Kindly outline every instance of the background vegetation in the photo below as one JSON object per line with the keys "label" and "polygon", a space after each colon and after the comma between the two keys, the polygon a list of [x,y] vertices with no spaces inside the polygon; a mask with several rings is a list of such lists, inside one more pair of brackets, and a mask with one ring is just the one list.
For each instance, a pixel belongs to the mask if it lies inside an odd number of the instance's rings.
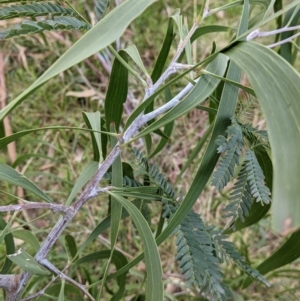
{"label": "background vegetation", "polygon": [[[5,123],[6,136],[26,129],[41,128],[55,125],[82,128],[86,126],[81,113],[99,111],[104,115],[104,100],[108,88],[113,59],[112,53],[105,49],[55,77],[31,94],[27,100],[16,107]],[[12,166],[35,183],[57,203],[62,203],[67,199],[74,184],[84,167],[93,157],[90,133],[73,129],[59,130],[50,129],[35,132],[0,150],[0,162]],[[14,99],[38,78],[68,49],[83,35],[81,31],[53,31],[1,41],[0,58],[0,77],[2,98],[7,102]],[[204,152],[199,152],[183,173],[182,170],[201,138],[209,129],[211,113],[195,108],[175,121],[172,135],[162,152],[148,162],[156,164],[161,172],[173,186],[179,196],[186,195]],[[133,21],[118,41],[120,48],[135,44],[148,71],[152,70],[159,53],[168,25],[168,17],[179,7],[186,23],[190,28],[196,16],[197,1],[165,1],[156,1],[143,14]],[[242,289],[244,274],[227,262],[222,265],[226,283],[234,291],[236,300],[300,300],[299,259],[296,260],[265,275],[271,286],[268,290],[263,284],[253,283],[246,289]],[[49,255],[53,264],[62,271],[74,255],[69,247],[73,238],[80,247],[95,226],[108,215],[109,198],[100,196],[83,207],[64,232],[65,237],[61,238]],[[271,230],[271,222],[269,213],[256,224],[231,234],[229,239],[235,243],[241,255],[254,267],[263,262],[291,236],[289,231],[279,234]],[[14,212],[2,214],[7,223],[13,219],[10,231],[15,235],[17,247],[22,246],[29,253],[36,253],[38,241],[42,242],[57,221],[57,216],[43,210],[29,210],[14,216]],[[170,236],[159,248],[161,258],[166,296],[169,300],[203,300],[192,288],[187,288],[175,259],[176,255],[175,236]],[[207,186],[194,206],[194,211],[201,215],[206,224],[222,228],[226,226],[226,219],[221,218],[232,188],[230,183],[223,192],[217,192],[215,187]],[[114,250],[121,252],[129,262],[143,250],[142,240],[137,234],[136,225],[128,217],[120,223],[118,240]],[[257,99],[241,91],[239,95],[237,114],[244,123],[249,122],[260,130],[266,130],[266,123]],[[200,39],[198,43],[191,47],[194,60],[202,60],[211,53],[213,40],[218,49],[226,46],[232,37],[232,31],[212,33]],[[145,265],[140,263],[127,274],[126,300],[142,300],[141,292],[145,281]],[[121,126],[143,98],[144,88],[135,77],[129,76],[129,91]],[[215,14],[206,20],[206,25],[214,24],[238,27],[243,8],[239,6]],[[39,201],[35,195],[1,181],[1,206],[16,203],[13,194],[30,201]],[[69,273],[79,280],[92,278],[105,272],[104,261],[95,260],[77,269],[71,266]],[[110,248],[110,231],[106,230],[85,250],[86,254]],[[69,1],[88,20],[95,20],[94,4],[90,1]],[[156,202],[148,203],[152,230],[156,232],[162,206]],[[109,300],[118,287],[114,280],[109,280],[100,300]],[[132,165],[139,166],[129,146],[122,152],[122,159]],[[66,283],[65,289],[73,300],[82,300],[75,288]],[[0,20],[0,31],[4,32],[15,20]],[[131,145],[145,152],[145,141],[140,138]],[[61,288],[58,280],[46,294],[52,295]],[[171,91],[174,95],[182,89],[183,78]],[[135,175],[138,180],[143,181],[142,168],[138,167]],[[41,288],[48,282],[47,278],[41,278],[35,286]],[[152,151],[160,140],[161,136],[153,135]],[[176,36],[169,58],[175,53],[178,40]],[[270,44],[271,37],[258,40],[265,45]],[[227,3],[215,0],[212,7],[218,7]],[[276,27],[276,19],[265,28],[270,30]],[[155,106],[163,105],[164,97],[160,96]],[[0,247],[0,256],[6,252],[4,243]],[[248,85],[247,77],[243,75],[241,83]],[[298,69],[296,52],[293,66]],[[113,273],[115,267],[111,266],[108,273]],[[37,300],[51,300],[45,296]],[[69,235],[69,243],[64,240]]]}

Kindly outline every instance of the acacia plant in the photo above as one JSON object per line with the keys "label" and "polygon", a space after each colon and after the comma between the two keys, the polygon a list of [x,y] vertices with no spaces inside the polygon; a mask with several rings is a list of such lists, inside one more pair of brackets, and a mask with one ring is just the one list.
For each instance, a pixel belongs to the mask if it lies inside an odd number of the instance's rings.
{"label": "acacia plant", "polygon": [[[300,254],[289,246],[299,243],[299,231],[295,231],[282,247],[256,269],[252,268],[227,238],[228,234],[258,222],[270,210],[272,190],[272,220],[274,230],[283,231],[289,219],[289,227],[299,226],[298,200],[293,197],[299,195],[299,177],[300,108],[298,99],[300,94],[300,76],[292,66],[299,50],[297,37],[300,0],[283,7],[282,1],[255,0],[235,1],[218,8],[208,1],[197,6],[198,14],[189,29],[178,9],[170,16],[164,42],[150,74],[144,66],[136,46],[132,45],[123,49],[112,44],[120,38],[130,23],[155,1],[151,0],[126,0],[118,5],[107,0],[95,0],[95,10],[98,21],[93,25],[67,1],[51,2],[1,0],[0,20],[19,18],[25,19],[0,34],[2,39],[38,34],[47,39],[46,31],[69,30],[85,30],[83,36],[29,87],[0,110],[1,121],[8,115],[13,116],[16,108],[47,81],[92,55],[107,48],[114,57],[109,84],[104,101],[104,110],[100,112],[83,112],[83,119],[91,136],[91,143],[85,147],[93,149],[93,156],[75,183],[67,199],[55,202],[35,184],[8,165],[0,164],[0,180],[23,188],[36,196],[37,201],[31,202],[19,198],[18,203],[1,204],[0,212],[15,212],[8,220],[1,216],[0,242],[5,246],[6,254],[0,257],[3,264],[0,275],[0,284],[6,301],[31,300],[101,300],[104,287],[113,294],[112,300],[122,300],[126,294],[126,276],[129,270],[143,260],[146,266],[145,293],[147,301],[164,300],[162,270],[158,248],[170,235],[176,235],[177,260],[186,283],[192,292],[214,300],[227,300],[232,298],[232,288],[227,285],[221,266],[223,262],[229,260],[248,276],[240,286],[246,288],[254,278],[269,287],[264,274],[297,258]],[[205,146],[201,161],[185,196],[181,197],[159,168],[155,158],[169,144],[175,120],[194,109],[208,111],[210,126],[182,168],[182,173]],[[57,221],[40,246],[33,232],[20,238],[35,246],[35,254],[30,254],[23,249],[15,250],[13,222],[19,212],[34,209],[51,210]],[[208,183],[221,192],[231,180],[234,184],[223,216],[229,220],[224,230],[208,224],[191,209]],[[75,235],[64,235],[64,231],[87,203],[106,195],[110,205],[108,216],[99,223],[81,245],[76,246]],[[121,220],[130,216],[144,246],[144,252],[129,262],[121,252],[115,249]],[[244,121],[239,106],[243,94],[248,102],[256,97],[266,118],[268,133]],[[191,45],[213,32],[228,32],[231,36],[226,47],[220,49],[214,41],[210,54],[195,61]],[[238,26],[229,27],[207,23],[213,14],[242,5],[242,12]],[[144,88],[144,95],[125,121],[123,107],[131,88],[128,75],[133,75]],[[51,260],[51,252],[58,241],[64,241],[70,253],[69,260],[61,271]],[[110,228],[111,249],[90,253],[87,249],[101,233]],[[107,259],[103,274],[88,275],[82,265],[100,259]],[[13,141],[41,130],[32,128],[6,136],[2,133],[0,147],[4,148]],[[148,218],[150,202],[162,205],[159,224],[153,225]],[[131,147],[136,163],[128,165],[122,157],[122,151]],[[274,44],[264,45],[253,42],[255,38],[273,36]],[[112,293],[108,281],[117,278],[118,292]],[[278,28],[270,32],[261,30],[273,20]],[[133,148],[134,141],[144,138],[144,149]],[[240,84],[243,71],[251,86]],[[160,139],[154,148],[152,143],[153,133]],[[110,273],[109,267],[113,262],[117,272]],[[55,125],[52,130],[63,130],[66,128]]]}

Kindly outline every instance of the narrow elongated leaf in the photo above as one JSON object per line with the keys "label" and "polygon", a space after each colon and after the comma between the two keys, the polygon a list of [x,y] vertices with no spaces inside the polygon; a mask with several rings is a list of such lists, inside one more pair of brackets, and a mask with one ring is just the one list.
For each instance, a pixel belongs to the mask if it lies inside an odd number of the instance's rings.
{"label": "narrow elongated leaf", "polygon": [[13,236],[16,238],[20,239],[24,241],[33,247],[34,250],[37,251],[40,249],[40,245],[38,240],[34,234],[30,231],[26,230],[16,230],[14,231],[13,232]]}
{"label": "narrow elongated leaf", "polygon": [[97,162],[89,162],[84,168],[82,172],[76,181],[76,182],[66,202],[66,206],[69,206],[76,195],[81,189],[93,176],[96,172],[99,166],[99,163]]}
{"label": "narrow elongated leaf", "polygon": [[138,50],[136,46],[135,45],[131,45],[124,49],[124,50],[131,58],[136,64],[144,74],[145,75],[148,77],[150,77],[142,61]]}
{"label": "narrow elongated leaf", "polygon": [[155,63],[155,65],[151,75],[151,78],[154,84],[157,80],[158,80],[162,73],[167,59],[169,55],[170,50],[174,37],[173,27],[174,28],[173,22],[174,22],[172,18],[169,18],[169,21],[167,30],[162,47]]}
{"label": "narrow elongated leaf", "polygon": [[[273,228],[278,231],[284,230],[286,223],[292,226],[300,225],[300,202],[295,198],[299,193],[300,166],[297,159],[299,155],[300,127],[300,104],[298,100],[300,93],[300,78],[298,73],[283,59],[270,49],[252,42],[247,43],[240,43],[228,51],[226,53],[245,71],[262,107],[267,123],[272,152],[274,168],[273,193],[272,219]],[[279,75],[288,74],[288,77]]]}
{"label": "narrow elongated leaf", "polygon": [[74,237],[71,235],[66,235],[65,238],[65,242],[68,249],[69,253],[72,259],[73,258],[76,256],[77,252],[77,247]]}
{"label": "narrow elongated leaf", "polygon": [[[102,285],[100,290],[97,295],[97,299],[95,300],[100,300],[102,292],[108,273],[109,266],[113,256],[113,254],[119,231],[120,224],[122,212],[122,205],[111,195],[111,253],[105,268]],[[123,186],[122,163],[120,154],[113,163],[112,166],[112,178],[111,182],[112,186],[119,187]],[[117,138],[111,137],[111,146],[113,147],[118,143]],[[116,132],[115,124],[111,122],[110,127],[110,132]]]}
{"label": "narrow elongated leaf", "polygon": [[146,295],[147,301],[163,301],[164,298],[163,293],[162,270],[158,251],[157,246],[152,233],[147,222],[142,215],[138,209],[130,202],[124,198],[114,193],[109,192],[113,197],[121,203],[124,208],[128,211],[131,216],[143,242],[144,246],[146,270],[147,270],[146,289]]}
{"label": "narrow elongated leaf", "polygon": [[[115,59],[112,68],[108,89],[106,94],[105,103],[105,111],[106,127],[109,131],[111,121],[112,123],[113,121],[118,132],[120,124],[123,111],[123,105],[127,99],[128,87],[128,70],[119,60]],[[127,62],[128,61],[126,52],[122,51],[119,51],[119,55]]]}
{"label": "narrow elongated leaf", "polygon": [[43,200],[49,203],[54,203],[50,197],[46,195],[43,191],[39,189],[36,185],[23,175],[19,173],[14,169],[9,166],[4,164],[0,164],[0,180],[4,181],[23,188],[31,192]]}
{"label": "narrow elongated leaf", "polygon": [[[283,7],[283,5],[282,0],[276,0],[274,4],[274,12],[276,12],[280,11]],[[277,16],[276,21],[277,29],[282,28],[282,15],[278,17]],[[275,41],[278,41],[278,39],[280,35],[278,34],[275,39]]]}
{"label": "narrow elongated leaf", "polygon": [[150,5],[156,1],[152,0],[126,0],[108,14],[67,51],[40,77],[27,89],[20,95],[0,111],[0,121],[29,95],[40,86],[53,77],[73,66],[109,45],[120,37],[132,20],[138,16]]}
{"label": "narrow elongated leaf", "polygon": [[[0,138],[0,149],[1,149],[7,146],[8,144],[21,138],[32,133],[39,132],[37,131],[56,130],[65,130],[67,129],[84,131],[93,132],[98,132],[90,129],[87,129],[75,127],[55,126],[51,126],[49,127],[38,128],[21,131],[6,137]],[[100,132],[107,135],[112,135],[111,133],[103,131],[98,131]]]}
{"label": "narrow elongated leaf", "polygon": [[[112,197],[111,202],[111,236],[111,243],[112,253],[116,243],[119,230],[119,226],[121,218],[122,210],[122,205],[116,200]],[[112,186],[117,187],[123,187],[123,180],[122,163],[120,155],[119,155],[113,163],[112,166],[112,178],[111,182]],[[118,142],[116,138],[112,137],[111,138],[111,146],[114,147],[117,143]],[[116,130],[113,124],[111,124],[111,132],[115,132]]]}
{"label": "narrow elongated leaf", "polygon": [[[174,38],[174,34],[173,32],[174,28],[173,24],[174,22],[172,18],[169,18],[169,22],[165,38],[161,49],[158,57],[155,64],[153,71],[151,75],[152,82],[155,83],[159,78],[162,75],[164,67],[168,58],[171,46]],[[152,142],[152,138],[150,134],[144,137],[146,146],[147,146],[148,154],[150,154],[149,152],[151,148]],[[154,104],[152,101],[149,106],[146,107],[145,112],[146,113],[152,112],[154,108]],[[162,134],[166,134],[160,131],[160,129],[153,131],[158,135]],[[169,132],[171,127],[171,123],[167,128],[167,132]],[[161,142],[162,142],[158,147],[162,147],[163,142],[164,141],[162,138]],[[150,124],[154,122],[154,120],[151,120],[147,123]],[[155,148],[157,149],[153,152],[157,152],[160,148]],[[166,88],[166,94],[168,89],[170,88]],[[164,138],[167,139],[169,138]]]}
{"label": "narrow elongated leaf", "polygon": [[191,42],[195,41],[197,39],[203,35],[215,32],[226,32],[230,30],[230,27],[226,26],[218,25],[209,25],[207,26],[202,26],[197,29],[194,33],[191,38]]}
{"label": "narrow elongated leaf", "polygon": [[[101,131],[101,119],[100,112],[89,113],[87,112],[83,112],[83,117],[86,124],[88,128],[93,130],[100,131]],[[92,146],[93,144],[94,161],[100,161],[102,160],[101,155],[101,149],[102,151],[101,142],[101,133],[91,132]]]}
{"label": "narrow elongated leaf", "polygon": [[[6,250],[6,253],[7,255],[15,253],[15,246],[13,237],[11,233],[8,233],[4,238]],[[5,260],[5,261],[1,270],[0,269],[0,274],[7,274],[12,264],[12,263],[7,256]],[[0,215],[0,229],[1,231],[5,229],[6,227],[6,223],[2,217]]]}
{"label": "narrow elongated leaf", "polygon": [[39,264],[38,264],[32,256],[22,249],[19,249],[16,253],[8,255],[9,259],[17,265],[27,271],[35,275],[45,276],[49,276],[50,272],[45,269]]}
{"label": "narrow elongated leaf", "polygon": [[[278,249],[270,256],[256,268],[262,275],[264,275],[271,271],[272,271],[292,262],[300,257],[300,250],[299,246],[300,236],[300,229],[296,230],[288,240]],[[252,282],[252,278],[247,278],[243,284],[243,288],[248,287]]]}
{"label": "narrow elongated leaf", "polygon": [[64,301],[65,299],[64,300],[65,290],[65,281],[63,278],[61,281],[61,287],[60,292],[58,297],[58,301]]}

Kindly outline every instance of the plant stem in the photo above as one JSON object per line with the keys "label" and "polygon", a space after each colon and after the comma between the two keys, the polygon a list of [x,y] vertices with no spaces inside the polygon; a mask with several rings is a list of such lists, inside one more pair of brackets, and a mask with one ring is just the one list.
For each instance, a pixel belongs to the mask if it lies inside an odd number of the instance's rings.
{"label": "plant stem", "polygon": [[[193,86],[190,82],[172,101],[148,114],[144,115],[142,114],[137,117],[128,128],[122,137],[114,147],[110,153],[99,167],[96,173],[86,186],[84,190],[73,204],[66,209],[63,208],[64,206],[59,207],[59,205],[53,206],[52,208],[46,206],[44,208],[48,208],[54,211],[59,209],[66,213],[57,222],[46,238],[42,246],[36,254],[35,260],[39,263],[49,268],[49,261],[45,259],[59,237],[83,205],[90,199],[96,197],[99,193],[98,185],[102,178],[121,152],[121,145],[130,140],[140,128],[150,120],[165,112],[176,105],[182,97],[186,95],[193,87]],[[196,21],[184,40],[179,45],[176,53],[170,65],[157,82],[153,86],[146,88],[144,100],[155,93],[155,92],[172,73],[176,72],[176,65],[177,61],[191,37],[199,25]],[[21,274],[19,282],[16,289],[11,294],[7,294],[6,301],[19,301],[23,290],[32,274],[26,271]],[[4,278],[0,275],[0,283]],[[113,52],[116,56],[118,55],[113,48]],[[123,59],[119,61],[123,63]]]}

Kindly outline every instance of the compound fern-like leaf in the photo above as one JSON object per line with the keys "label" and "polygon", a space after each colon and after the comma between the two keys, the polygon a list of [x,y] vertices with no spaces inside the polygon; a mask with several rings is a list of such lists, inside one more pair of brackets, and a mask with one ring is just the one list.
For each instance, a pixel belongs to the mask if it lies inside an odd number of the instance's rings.
{"label": "compound fern-like leaf", "polygon": [[[267,284],[267,282],[260,273],[248,265],[237,251],[232,243],[227,241],[227,237],[223,235],[221,231],[214,230],[214,228],[206,228],[200,216],[191,210],[186,217],[181,222],[174,232],[177,236],[176,242],[177,252],[176,259],[188,285],[192,285],[205,294],[210,296],[210,300],[228,300],[231,294],[227,286],[222,282],[223,276],[220,265],[225,260],[233,260],[238,266],[241,269],[251,276]],[[181,204],[176,200],[176,195],[174,190],[155,165],[150,165],[144,155],[135,148],[133,152],[143,173],[149,176],[150,182],[161,188],[163,209],[162,217],[171,220]],[[246,161],[239,176],[235,190],[231,198],[241,198],[242,200],[238,206],[242,210],[242,214],[236,208],[237,213],[230,212],[231,216],[240,215],[245,216],[248,212],[243,206],[245,202],[240,195],[246,196],[248,201],[253,201],[249,191],[251,186],[248,182],[248,176],[249,172],[246,168]],[[224,137],[220,138],[224,142],[220,143],[220,147],[225,143],[224,149],[228,150],[238,143],[232,141],[240,139],[239,147],[240,151],[242,146],[241,138],[230,138],[236,134],[236,129],[232,128],[228,130],[230,136],[228,140]]]}
{"label": "compound fern-like leaf", "polygon": [[219,259],[223,262],[227,260],[231,260],[243,271],[253,278],[258,280],[264,284],[269,287],[270,285],[268,281],[255,269],[252,268],[243,258],[239,253],[233,243],[227,240],[228,238],[226,235],[222,234],[222,231],[214,229],[212,226],[211,228],[207,229],[209,233],[211,238],[214,242],[215,251]]}
{"label": "compound fern-like leaf", "polygon": [[43,2],[27,4],[22,4],[7,6],[0,8],[0,20],[4,20],[9,19],[20,17],[29,17],[48,16],[46,15],[55,16],[64,16],[68,15],[73,16],[77,16],[77,13],[73,10],[69,8],[65,8],[57,3],[47,2],[49,3]]}
{"label": "compound fern-like leaf", "polygon": [[156,165],[151,165],[150,168],[147,160],[141,152],[140,152],[135,148],[134,147],[133,152],[139,164],[141,168],[142,166],[144,174],[148,174],[150,181],[162,189],[163,193],[164,193],[171,198],[174,199],[176,198],[176,194],[173,188],[168,182],[164,176],[160,172]]}
{"label": "compound fern-like leaf", "polygon": [[[123,178],[123,186],[126,187],[138,187],[142,186],[142,184],[136,180],[134,179],[132,179],[125,175]],[[107,172],[107,174],[106,172],[103,178],[106,180],[111,181],[112,179],[112,174],[111,172]]]}
{"label": "compound fern-like leaf", "polygon": [[101,19],[103,17],[107,10],[109,2],[109,0],[96,0],[94,1],[95,5],[95,11],[98,18]]}
{"label": "compound fern-like leaf", "polygon": [[269,149],[270,147],[269,141],[268,139],[268,135],[266,130],[259,130],[256,126],[255,128],[249,123],[245,123],[247,124],[240,124],[243,134],[251,144],[252,149],[253,148],[258,147],[263,147]]}
{"label": "compound fern-like leaf", "polygon": [[219,166],[215,172],[212,181],[212,185],[216,187],[216,189],[220,191],[227,185],[234,173],[235,166],[239,165],[239,158],[244,144],[242,132],[241,128],[234,118],[232,118],[232,125],[228,127],[227,132],[228,136],[227,140],[224,136],[220,136],[216,141],[219,146],[217,150],[219,154],[220,153],[225,153],[224,157],[221,160]]}
{"label": "compound fern-like leaf", "polygon": [[251,191],[251,195],[255,198],[257,202],[260,202],[265,204],[269,204],[271,200],[269,196],[270,192],[269,188],[265,185],[264,180],[264,176],[261,168],[258,162],[254,152],[251,150],[247,150],[246,154],[245,165],[245,169],[247,170],[248,174],[247,179],[250,186]]}
{"label": "compound fern-like leaf", "polygon": [[230,195],[230,199],[232,202],[223,209],[227,213],[222,217],[226,218],[231,217],[230,225],[234,228],[234,222],[238,216],[243,223],[244,221],[244,217],[248,216],[253,201],[251,193],[251,188],[248,181],[248,172],[246,169],[246,164],[244,163],[238,175],[237,180]]}
{"label": "compound fern-like leaf", "polygon": [[177,247],[177,253],[176,260],[179,261],[179,265],[186,281],[187,281],[187,285],[193,285],[205,294],[209,294],[212,300],[226,300],[226,292],[227,290],[222,282],[223,275],[219,265],[219,259],[214,254],[214,246],[212,241],[206,230],[203,222],[199,215],[198,215],[191,210],[184,220],[180,224],[178,228],[176,243]]}
{"label": "compound fern-like leaf", "polygon": [[51,20],[45,20],[35,21],[25,20],[20,24],[9,30],[1,34],[6,38],[6,39],[22,35],[33,34],[40,33],[46,31],[62,30],[83,29],[90,29],[90,25],[74,17],[64,16],[56,16]]}

